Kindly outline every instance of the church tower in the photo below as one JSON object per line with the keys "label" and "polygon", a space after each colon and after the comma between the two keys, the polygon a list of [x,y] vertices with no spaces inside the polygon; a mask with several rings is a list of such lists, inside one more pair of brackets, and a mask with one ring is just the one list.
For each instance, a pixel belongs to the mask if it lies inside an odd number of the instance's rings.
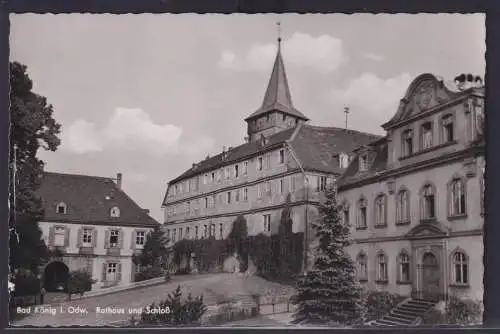
{"label": "church tower", "polygon": [[247,129],[248,137],[250,142],[257,141],[262,135],[266,137],[278,132],[295,126],[302,122],[309,121],[305,116],[293,106],[291,96],[281,52],[281,37],[278,37],[278,49],[274,64],[262,105],[258,110],[245,119],[248,125]]}

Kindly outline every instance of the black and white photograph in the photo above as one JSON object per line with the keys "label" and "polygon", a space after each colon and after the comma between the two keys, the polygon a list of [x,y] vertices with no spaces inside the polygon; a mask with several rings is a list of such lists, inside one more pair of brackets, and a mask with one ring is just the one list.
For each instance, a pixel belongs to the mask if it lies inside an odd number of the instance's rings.
{"label": "black and white photograph", "polygon": [[486,28],[484,14],[202,14],[73,14],[10,14],[9,299],[9,326],[61,327],[74,326],[149,327],[380,328],[483,324],[484,237]]}

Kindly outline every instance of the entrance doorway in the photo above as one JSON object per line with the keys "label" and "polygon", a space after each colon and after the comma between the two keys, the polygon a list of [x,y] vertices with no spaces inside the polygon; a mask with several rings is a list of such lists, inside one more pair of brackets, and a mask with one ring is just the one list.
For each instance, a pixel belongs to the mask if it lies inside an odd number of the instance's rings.
{"label": "entrance doorway", "polygon": [[44,273],[44,287],[47,292],[67,292],[67,285],[69,274],[69,269],[63,262],[57,261],[51,263],[46,266]]}
{"label": "entrance doorway", "polygon": [[439,300],[440,296],[440,270],[438,261],[434,254],[430,252],[426,252],[423,256],[422,261],[422,285],[423,299],[434,301]]}

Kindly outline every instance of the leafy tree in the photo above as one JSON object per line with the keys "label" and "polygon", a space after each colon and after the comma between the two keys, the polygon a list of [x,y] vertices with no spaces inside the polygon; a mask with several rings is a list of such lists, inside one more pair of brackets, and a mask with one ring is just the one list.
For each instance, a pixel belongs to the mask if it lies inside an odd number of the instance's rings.
{"label": "leafy tree", "polygon": [[240,258],[240,267],[241,271],[246,271],[248,264],[248,229],[246,220],[243,215],[239,215],[233,223],[232,230],[228,236],[227,241],[228,252],[232,253],[236,252]]}
{"label": "leafy tree", "polygon": [[47,98],[32,92],[33,84],[27,73],[27,67],[17,62],[11,62],[9,66],[10,72],[10,148],[9,163],[10,179],[16,181],[10,183],[9,189],[11,208],[9,217],[10,237],[9,243],[10,251],[9,263],[12,269],[25,268],[37,273],[39,265],[45,261],[48,257],[46,245],[41,239],[42,234],[38,226],[38,222],[43,216],[41,202],[36,192],[40,185],[40,181],[43,171],[44,162],[37,158],[37,153],[40,147],[50,151],[55,151],[60,143],[58,136],[60,132],[60,126],[52,116],[53,112],[53,106],[47,103]]}
{"label": "leafy tree", "polygon": [[278,264],[279,275],[284,278],[291,276],[293,268],[294,267],[292,261],[297,260],[292,257],[292,245],[293,229],[292,231],[293,222],[291,217],[290,200],[290,195],[288,195],[286,201],[285,206],[282,212],[278,232],[279,245]]}
{"label": "leafy tree", "polygon": [[168,239],[166,238],[164,233],[161,229],[160,225],[157,225],[152,231],[148,233],[142,252],[138,255],[134,257],[134,263],[139,264],[145,267],[161,268],[165,268],[170,250],[168,246]]}
{"label": "leafy tree", "polygon": [[82,296],[86,291],[90,291],[92,287],[92,284],[96,282],[86,270],[78,270],[70,273],[68,280],[68,294],[70,299],[71,294],[79,294]]}
{"label": "leafy tree", "polygon": [[297,293],[293,301],[299,306],[295,318],[295,323],[330,324],[342,324],[347,325],[355,323],[360,320],[361,312],[361,290],[355,278],[355,267],[350,257],[346,252],[346,248],[349,244],[349,226],[343,224],[339,214],[339,210],[336,200],[336,191],[335,186],[329,186],[325,192],[325,200],[319,207],[320,217],[313,225],[318,241],[314,263],[312,270],[298,280],[297,285]]}
{"label": "leafy tree", "polygon": [[192,325],[199,325],[202,317],[206,310],[207,309],[203,302],[203,296],[193,298],[190,292],[186,300],[182,300],[182,295],[181,288],[179,285],[173,293],[169,293],[167,299],[157,304],[154,303],[149,306],[149,309],[158,309],[168,310],[168,312],[162,313],[143,312],[141,316],[140,325],[158,325],[169,326]]}

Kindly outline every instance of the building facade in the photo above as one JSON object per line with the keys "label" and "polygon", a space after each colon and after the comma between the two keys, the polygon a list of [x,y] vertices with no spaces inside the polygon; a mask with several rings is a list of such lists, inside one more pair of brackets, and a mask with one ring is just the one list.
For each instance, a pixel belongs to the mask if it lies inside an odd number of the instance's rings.
{"label": "building facade", "polygon": [[46,172],[43,176],[39,192],[44,210],[44,219],[39,224],[42,233],[42,237],[52,254],[51,261],[44,266],[44,284],[47,291],[65,290],[68,273],[77,270],[87,270],[96,282],[91,289],[95,290],[120,285],[126,285],[133,281],[137,269],[132,260],[132,256],[143,248],[147,235],[159,223],[150,217],[147,210],[141,208],[121,189],[122,175],[118,174],[116,179],[90,176],[53,173]]}
{"label": "building facade", "polygon": [[193,164],[191,168],[168,184],[163,202],[164,214],[164,228],[168,238],[173,242],[186,238],[194,239],[208,237],[225,238],[230,232],[234,221],[238,215],[243,215],[247,222],[249,235],[262,233],[271,234],[277,232],[281,213],[289,194],[294,232],[307,232],[304,222],[312,219],[317,214],[316,206],[327,183],[340,176],[347,166],[355,148],[375,140],[378,136],[341,128],[312,126],[308,124],[308,118],[295,108],[292,101],[280,48],[279,47],[261,107],[245,119],[248,131],[245,143],[236,147],[229,147],[217,155]]}
{"label": "building facade", "polygon": [[386,137],[357,149],[356,156],[338,183],[339,198],[344,218],[352,227],[353,244],[349,249],[352,259],[356,261],[358,279],[369,289],[428,299],[443,299],[450,295],[476,300],[483,300],[483,238],[484,144],[482,134],[484,118],[484,88],[479,80],[470,77],[463,82],[446,83],[429,73],[416,78],[409,87],[395,116],[383,126],[387,133]]}

